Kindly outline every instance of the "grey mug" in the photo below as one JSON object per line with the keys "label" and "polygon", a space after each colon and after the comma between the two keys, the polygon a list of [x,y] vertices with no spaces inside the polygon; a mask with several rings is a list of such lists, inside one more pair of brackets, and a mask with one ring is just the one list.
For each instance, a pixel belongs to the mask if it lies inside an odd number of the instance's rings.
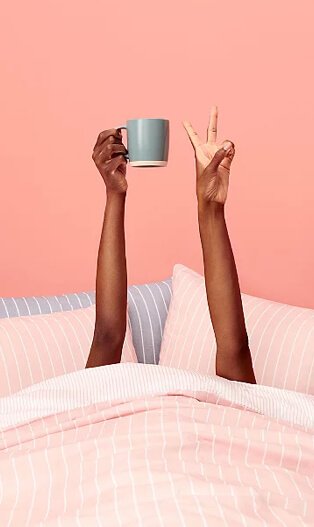
{"label": "grey mug", "polygon": [[127,120],[127,124],[114,127],[117,129],[125,129],[127,132],[127,154],[125,154],[126,159],[129,160],[131,166],[144,167],[163,167],[167,166],[169,149],[169,120],[158,118],[141,118]]}

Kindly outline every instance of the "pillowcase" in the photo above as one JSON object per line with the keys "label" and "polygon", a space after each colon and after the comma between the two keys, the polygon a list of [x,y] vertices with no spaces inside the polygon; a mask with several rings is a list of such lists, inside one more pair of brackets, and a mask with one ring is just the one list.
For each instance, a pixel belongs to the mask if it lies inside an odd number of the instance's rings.
{"label": "pillowcase", "polygon": [[[243,294],[242,299],[254,370],[257,383],[270,386],[314,394],[314,310],[279,303]],[[178,264],[174,266],[172,284],[173,295],[171,300],[162,340],[159,364],[184,369],[191,369],[204,374],[215,375],[216,341],[208,309],[204,277],[184,266]]]}
{"label": "pillowcase", "polygon": [[[85,368],[94,332],[95,316],[95,305],[85,308],[72,311],[4,319],[0,320],[0,396],[9,395],[27,386],[49,378]],[[137,362],[136,354],[133,346],[131,333],[128,324],[122,352],[121,362]]]}

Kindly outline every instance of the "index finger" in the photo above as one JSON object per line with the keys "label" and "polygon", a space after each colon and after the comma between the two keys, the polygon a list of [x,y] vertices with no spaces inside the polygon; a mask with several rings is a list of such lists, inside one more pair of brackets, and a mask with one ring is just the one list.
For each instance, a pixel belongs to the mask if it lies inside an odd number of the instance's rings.
{"label": "index finger", "polygon": [[217,106],[213,106],[211,109],[209,125],[208,124],[207,141],[209,143],[216,143],[217,139],[217,130],[218,114],[218,110]]}
{"label": "index finger", "polygon": [[99,146],[111,136],[118,138],[122,137],[121,136],[121,132],[114,128],[110,129],[108,129],[101,132],[98,136],[94,149]]}

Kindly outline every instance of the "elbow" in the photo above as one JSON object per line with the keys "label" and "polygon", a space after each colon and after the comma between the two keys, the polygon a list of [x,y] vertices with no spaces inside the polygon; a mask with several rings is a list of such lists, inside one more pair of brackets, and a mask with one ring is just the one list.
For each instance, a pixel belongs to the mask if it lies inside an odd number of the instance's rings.
{"label": "elbow", "polygon": [[246,333],[241,336],[234,335],[230,335],[221,342],[217,341],[217,352],[226,357],[234,358],[240,360],[242,356],[246,356],[249,352],[249,341]]}
{"label": "elbow", "polygon": [[93,339],[93,343],[104,348],[117,348],[122,347],[124,342],[125,336],[125,329],[118,330],[111,328],[107,328],[99,327],[96,325]]}
{"label": "elbow", "polygon": [[95,328],[95,330],[89,356],[87,361],[86,368],[107,365],[121,362],[121,358],[124,340],[124,335],[113,331],[104,331]]}
{"label": "elbow", "polygon": [[246,338],[236,345],[224,347],[217,347],[216,364],[216,374],[229,380],[252,383],[256,383],[248,339]]}

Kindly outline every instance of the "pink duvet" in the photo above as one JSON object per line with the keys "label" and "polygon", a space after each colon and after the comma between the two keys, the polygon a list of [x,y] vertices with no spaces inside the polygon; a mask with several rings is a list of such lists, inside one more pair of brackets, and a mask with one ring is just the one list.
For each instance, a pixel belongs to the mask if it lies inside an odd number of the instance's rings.
{"label": "pink duvet", "polygon": [[[87,370],[67,375],[22,391],[16,395],[2,400],[1,413],[12,426],[2,426],[0,458],[0,525],[17,527],[36,526],[137,526],[153,527],[212,526],[296,526],[314,525],[313,428],[300,424],[305,414],[310,420],[314,398],[298,394],[296,402],[304,408],[293,407],[293,394],[284,390],[253,386],[174,370],[157,366],[130,365],[126,364]],[[25,413],[33,412],[32,420],[25,424],[16,422],[23,406]],[[129,397],[118,397],[131,384]],[[59,413],[50,413],[54,404]],[[280,414],[284,406],[285,416]]]}

